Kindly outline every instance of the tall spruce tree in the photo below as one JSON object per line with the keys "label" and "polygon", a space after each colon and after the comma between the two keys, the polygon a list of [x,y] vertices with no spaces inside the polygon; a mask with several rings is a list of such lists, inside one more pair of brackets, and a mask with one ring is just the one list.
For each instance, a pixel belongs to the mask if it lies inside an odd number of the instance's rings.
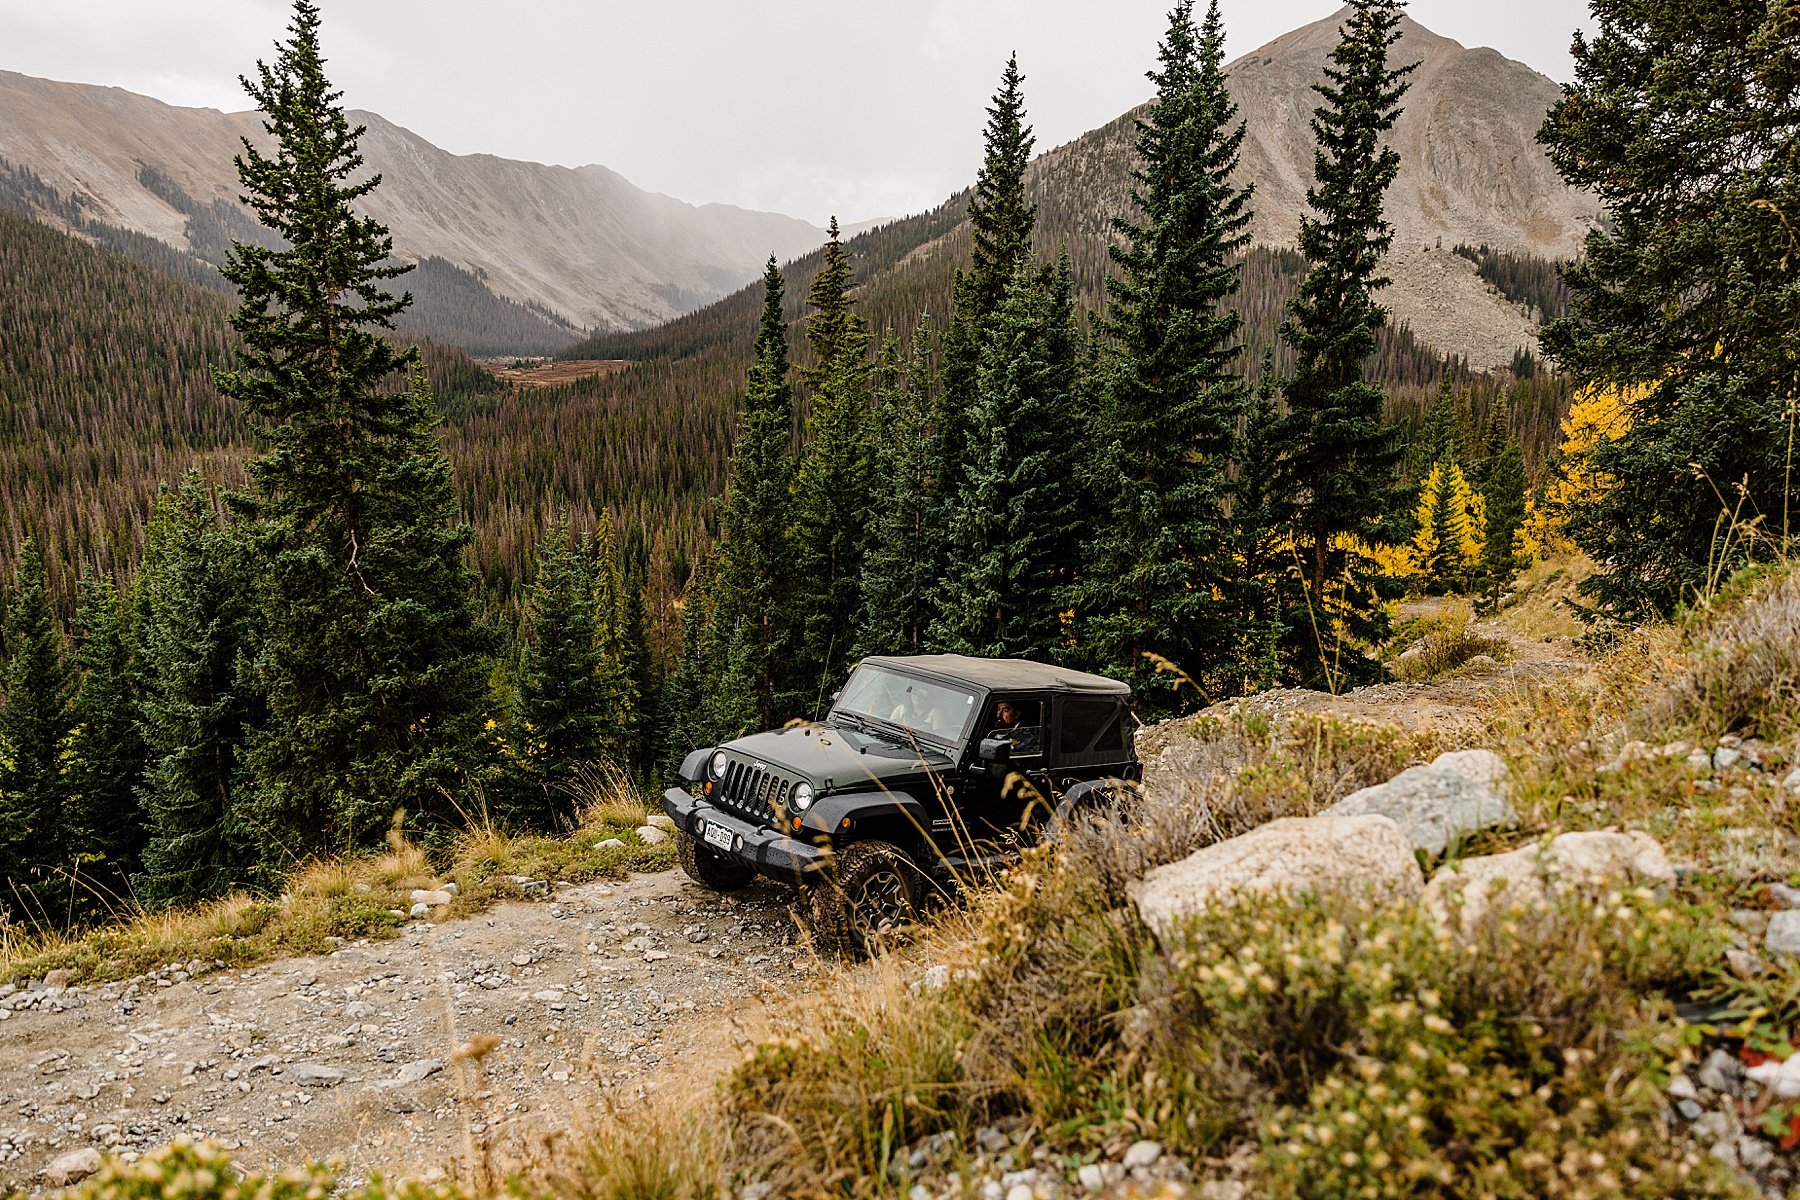
{"label": "tall spruce tree", "polygon": [[947,538],[956,569],[946,575],[938,591],[929,640],[941,650],[978,655],[1059,658],[1065,653],[1064,607],[1080,537],[1080,498],[1074,460],[1081,443],[1074,402],[1078,346],[1067,258],[1057,270],[1045,274],[1024,263],[1014,277],[980,360],[969,463]]}
{"label": "tall spruce tree", "polygon": [[177,491],[159,496],[136,588],[144,614],[140,727],[149,763],[138,794],[148,836],[134,890],[148,903],[165,903],[216,895],[247,879],[253,856],[240,814],[249,785],[240,757],[249,732],[262,716],[261,705],[241,664],[256,615],[253,573],[245,539],[221,520],[213,490],[193,471]]}
{"label": "tall spruce tree", "polygon": [[932,334],[929,321],[921,319],[904,362],[892,341],[885,347],[878,382],[868,546],[861,583],[862,608],[856,643],[856,654],[914,654],[922,651],[932,613],[932,595],[939,578],[936,565],[942,532],[932,522],[938,508],[933,449],[938,418],[931,366]]}
{"label": "tall spruce tree", "polygon": [[[824,263],[809,292],[807,336],[813,362],[805,375],[811,386],[806,446],[795,475],[793,490],[793,576],[806,582],[795,592],[791,609],[796,620],[797,670],[779,707],[790,716],[814,716],[821,700],[841,679],[850,655],[860,603],[860,587],[871,470],[868,399],[867,331],[849,294],[854,273],[833,218]],[[743,621],[728,631],[734,639],[733,655],[749,653]]]}
{"label": "tall spruce tree", "polygon": [[1285,525],[1296,557],[1298,589],[1287,604],[1309,615],[1288,623],[1300,634],[1291,648],[1290,667],[1304,680],[1355,678],[1367,662],[1359,649],[1385,637],[1384,582],[1355,544],[1386,537],[1398,503],[1393,478],[1398,453],[1394,436],[1382,423],[1383,389],[1364,378],[1364,365],[1387,318],[1374,293],[1389,282],[1377,272],[1393,236],[1383,211],[1384,195],[1398,171],[1399,157],[1382,139],[1398,119],[1412,66],[1390,67],[1389,50],[1398,39],[1402,0],[1355,0],[1317,91],[1324,101],[1314,112],[1315,182],[1307,194],[1312,213],[1302,219],[1299,247],[1311,265],[1281,331],[1298,364],[1283,388],[1288,411],[1281,430],[1280,494],[1286,501]]}
{"label": "tall spruce tree", "polygon": [[146,765],[146,749],[138,727],[137,684],[139,674],[134,636],[122,600],[109,579],[84,580],[76,622],[79,683],[74,699],[66,774],[70,823],[80,832],[76,850],[92,864],[87,873],[101,875],[101,887],[123,896],[123,883],[136,872],[144,837],[144,824],[137,793]]}
{"label": "tall spruce tree", "polygon": [[1521,566],[1518,548],[1518,533],[1525,520],[1527,482],[1522,450],[1516,437],[1508,437],[1489,470],[1485,495],[1485,525],[1479,580],[1491,599],[1497,599],[1513,581]]}
{"label": "tall spruce tree", "polygon": [[[1026,199],[1025,178],[1035,141],[1025,116],[1023,81],[1015,53],[1010,57],[989,106],[984,131],[984,156],[968,207],[973,255],[970,270],[956,272],[951,313],[943,338],[939,419],[934,433],[938,507],[932,520],[941,529],[950,526],[953,506],[964,485],[971,455],[979,452],[971,443],[980,357],[1002,301],[1020,267],[1031,260],[1037,207]],[[939,555],[932,565],[940,574],[955,568]]]}
{"label": "tall spruce tree", "polygon": [[1243,319],[1232,303],[1238,291],[1240,254],[1248,239],[1250,189],[1232,182],[1245,132],[1225,83],[1223,26],[1215,0],[1197,31],[1190,0],[1172,10],[1153,80],[1158,95],[1138,123],[1133,198],[1140,220],[1115,219],[1112,253],[1120,271],[1108,281],[1110,350],[1102,369],[1088,477],[1099,514],[1076,604],[1087,659],[1136,683],[1141,701],[1157,712],[1175,707],[1174,679],[1149,656],[1172,662],[1208,689],[1224,680],[1239,651],[1244,581],[1231,536],[1232,467],[1248,396],[1235,368]]}
{"label": "tall spruce tree", "polygon": [[34,538],[23,544],[5,623],[5,693],[0,713],[0,799],[0,906],[16,906],[16,917],[59,924],[68,916],[66,887],[60,886],[78,831],[71,825],[60,755],[72,727],[71,702],[72,680],[66,648],[49,598],[44,553]]}
{"label": "tall spruce tree", "polygon": [[[474,754],[488,640],[475,610],[473,577],[461,560],[469,531],[457,522],[449,469],[434,439],[434,406],[412,350],[398,350],[384,334],[412,300],[390,295],[382,285],[407,269],[392,263],[392,239],[382,225],[355,210],[381,182],[377,175],[352,183],[364,163],[356,145],[364,128],[351,126],[323,71],[317,8],[308,0],[296,0],[288,39],[245,85],[275,145],[267,155],[245,140],[237,165],[247,201],[282,248],[235,243],[223,272],[241,295],[233,325],[242,337],[244,370],[219,374],[220,389],[240,403],[264,450],[250,465],[261,610],[253,670],[271,711],[246,752],[257,786],[246,810],[270,876],[313,853],[339,851],[376,839],[399,808],[424,818],[450,816],[445,794]],[[412,370],[412,386],[391,379]]]}
{"label": "tall spruce tree", "polygon": [[613,683],[597,615],[595,558],[587,548],[572,539],[566,519],[546,532],[538,550],[536,570],[527,603],[531,632],[521,663],[516,746],[523,784],[513,814],[542,828],[569,823],[575,813],[575,784],[582,768],[612,752],[616,722]]}
{"label": "tall spruce tree", "polygon": [[1239,693],[1249,694],[1277,686],[1284,673],[1284,650],[1292,634],[1284,607],[1282,582],[1288,567],[1279,541],[1282,535],[1279,519],[1282,502],[1277,493],[1282,415],[1275,399],[1277,379],[1272,348],[1264,348],[1257,384],[1250,392],[1241,441],[1237,483],[1233,499],[1233,544],[1242,563],[1244,586],[1239,593],[1244,605],[1240,626]]}
{"label": "tall spruce tree", "polygon": [[[793,692],[798,642],[788,584],[794,578],[791,493],[794,486],[793,403],[786,324],[783,314],[784,280],[773,256],[765,267],[763,308],[720,516],[721,543],[713,592],[713,618],[742,640],[740,659],[748,676],[733,683],[754,695],[757,723],[767,728],[797,714],[783,710]],[[833,223],[835,256],[828,250],[827,272],[835,273],[826,288],[832,312],[819,318],[832,326],[835,339],[844,336],[846,323],[854,320],[846,294],[848,265],[837,242]],[[822,384],[823,363],[817,363],[808,375],[815,389]]]}
{"label": "tall spruce tree", "polygon": [[1770,555],[1800,528],[1800,471],[1794,470],[1800,394],[1793,332],[1800,327],[1800,160],[1794,152],[1800,97],[1800,10],[1763,0],[1595,0],[1596,32],[1574,42],[1575,77],[1539,135],[1567,181],[1597,194],[1609,219],[1589,234],[1583,260],[1564,268],[1573,313],[1547,327],[1542,344],[1580,388],[1628,395],[1629,429],[1596,447],[1588,463],[1597,475],[1617,481],[1576,505],[1569,524],[1574,541],[1601,567],[1582,587],[1606,612],[1630,622],[1671,610],[1708,589],[1710,580],[1757,555]]}

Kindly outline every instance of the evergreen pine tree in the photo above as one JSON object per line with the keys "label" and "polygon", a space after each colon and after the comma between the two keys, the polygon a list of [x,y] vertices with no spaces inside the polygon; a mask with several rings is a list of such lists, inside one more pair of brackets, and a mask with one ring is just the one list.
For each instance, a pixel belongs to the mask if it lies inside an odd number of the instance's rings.
{"label": "evergreen pine tree", "polygon": [[904,363],[892,341],[884,349],[875,420],[874,465],[868,544],[861,584],[862,606],[855,654],[916,654],[922,651],[932,611],[932,593],[938,581],[936,562],[942,532],[932,524],[938,505],[933,451],[937,420],[931,370],[931,331],[928,321],[921,320]]}
{"label": "evergreen pine tree", "polygon": [[1496,599],[1512,582],[1521,567],[1518,535],[1526,517],[1527,483],[1522,451],[1517,439],[1510,436],[1493,460],[1485,493],[1485,526],[1480,571],[1481,582],[1491,598]]}
{"label": "evergreen pine tree", "polygon": [[602,636],[597,621],[595,561],[580,544],[573,544],[566,519],[548,531],[540,545],[527,607],[532,631],[521,661],[516,748],[522,774],[522,793],[514,808],[519,817],[542,828],[565,824],[574,816],[574,784],[580,769],[609,751],[616,717]]}
{"label": "evergreen pine tree", "polygon": [[[783,709],[794,689],[798,640],[788,582],[793,578],[793,544],[789,528],[794,481],[793,404],[786,325],[782,312],[783,278],[772,256],[764,275],[764,302],[753,363],[750,367],[720,520],[721,544],[713,593],[715,619],[732,631],[742,628],[740,664],[749,674],[731,685],[747,689],[755,698],[756,723],[767,728],[797,714]],[[826,266],[814,290],[832,309],[818,318],[832,327],[831,343],[846,336],[855,319],[846,294],[849,266],[835,235],[835,221]],[[815,388],[823,383],[817,363],[809,374]]]}
{"label": "evergreen pine tree", "polygon": [[1079,493],[1071,456],[1079,452],[1079,432],[1073,421],[1077,348],[1067,262],[1049,277],[1024,264],[1016,274],[981,358],[969,464],[947,539],[956,569],[946,575],[937,593],[937,615],[928,632],[932,643],[945,651],[978,655],[1056,658],[1064,653],[1063,609],[1067,599],[1068,571],[1079,540]]}
{"label": "evergreen pine tree", "polygon": [[138,728],[137,694],[138,666],[127,614],[115,588],[107,578],[84,580],[76,624],[78,635],[76,661],[82,676],[73,701],[73,727],[67,758],[69,821],[79,832],[76,853],[95,864],[87,870],[102,875],[102,886],[122,896],[124,881],[137,871],[145,825],[136,793],[146,768],[146,749]]}
{"label": "evergreen pine tree", "polygon": [[1362,375],[1386,316],[1373,294],[1388,282],[1376,273],[1393,235],[1383,213],[1383,196],[1398,171],[1398,154],[1381,141],[1397,120],[1411,67],[1390,68],[1387,53],[1399,36],[1401,0],[1351,0],[1351,13],[1317,90],[1324,101],[1314,113],[1316,183],[1307,194],[1313,215],[1303,217],[1299,247],[1311,265],[1281,331],[1298,362],[1284,389],[1288,412],[1281,434],[1284,452],[1278,477],[1302,592],[1287,603],[1312,615],[1289,623],[1301,632],[1290,661],[1306,679],[1355,675],[1364,659],[1357,649],[1384,638],[1383,582],[1353,545],[1382,537],[1397,505],[1392,480],[1397,454],[1392,435],[1382,424],[1383,390]]}
{"label": "evergreen pine tree", "polygon": [[[932,523],[946,530],[954,518],[953,506],[965,485],[970,456],[980,452],[971,444],[980,357],[1002,301],[1017,271],[1031,259],[1037,207],[1027,201],[1024,182],[1035,139],[1025,118],[1023,82],[1015,53],[1010,57],[988,109],[984,132],[984,155],[968,208],[972,245],[971,269],[956,272],[950,317],[942,342],[942,368],[934,472],[938,507]],[[932,566],[940,574],[956,569],[939,550]]]}
{"label": "evergreen pine tree", "polygon": [[[777,707],[790,716],[816,716],[820,699],[841,682],[855,636],[871,472],[867,392],[867,333],[849,295],[853,273],[833,218],[823,266],[809,293],[808,340],[814,363],[807,373],[811,389],[806,446],[795,476],[793,490],[793,576],[806,581],[792,599],[798,652],[789,690]],[[738,621],[719,632],[732,640],[733,654],[745,658],[753,651],[745,621]]]}
{"label": "evergreen pine tree", "polygon": [[649,786],[654,766],[649,740],[658,723],[660,682],[657,678],[648,635],[646,566],[641,541],[627,551],[623,570],[624,602],[619,670],[621,703],[628,706],[620,735],[622,761],[640,786]]}
{"label": "evergreen pine tree", "polygon": [[[233,325],[242,337],[244,370],[219,374],[220,388],[239,402],[265,450],[250,463],[261,607],[254,670],[271,712],[246,752],[258,786],[243,816],[253,824],[267,876],[311,854],[366,844],[388,826],[396,809],[448,817],[445,794],[474,754],[488,642],[475,610],[473,578],[461,560],[469,531],[457,522],[450,474],[434,437],[434,406],[412,351],[398,351],[384,335],[412,298],[389,296],[382,285],[406,269],[392,264],[392,240],[383,225],[356,212],[380,179],[347,182],[362,169],[358,139],[323,71],[316,6],[295,0],[293,21],[275,62],[244,82],[275,144],[267,156],[246,140],[237,168],[251,207],[284,248],[235,243],[224,272],[241,296]],[[390,376],[414,369],[412,386],[392,387]]]}
{"label": "evergreen pine tree", "polygon": [[1276,494],[1282,418],[1275,396],[1277,382],[1272,349],[1264,349],[1258,384],[1251,390],[1240,445],[1240,458],[1233,510],[1233,541],[1242,564],[1245,587],[1239,592],[1244,604],[1241,621],[1239,693],[1250,694],[1276,686],[1285,674],[1284,649],[1291,641],[1290,614],[1284,610],[1283,582],[1289,566],[1279,541],[1281,498]]}
{"label": "evergreen pine tree", "polygon": [[1596,446],[1582,468],[1615,483],[1583,495],[1571,509],[1569,533],[1599,568],[1580,588],[1612,616],[1632,623],[1691,601],[1748,559],[1781,553],[1800,525],[1800,471],[1794,471],[1800,413],[1793,333],[1800,325],[1800,161],[1794,154],[1795,95],[1800,94],[1800,11],[1763,0],[1610,0],[1594,4],[1595,32],[1574,42],[1575,77],[1539,135],[1566,180],[1597,195],[1608,218],[1589,233],[1583,258],[1563,269],[1573,313],[1547,327],[1542,345],[1581,390],[1613,391],[1624,405],[1627,427]]}
{"label": "evergreen pine tree", "polygon": [[66,649],[49,600],[44,555],[35,539],[27,539],[21,550],[17,574],[5,620],[5,699],[0,705],[0,744],[7,752],[0,765],[0,888],[0,905],[19,905],[18,917],[60,924],[67,918],[65,888],[59,886],[58,873],[71,867],[70,854],[80,831],[71,824],[61,758],[71,727],[71,675]]}
{"label": "evergreen pine tree", "polygon": [[1116,219],[1112,252],[1120,273],[1109,280],[1111,351],[1102,368],[1089,471],[1101,517],[1086,553],[1086,569],[1077,605],[1087,657],[1101,668],[1131,679],[1153,712],[1173,708],[1172,679],[1149,656],[1172,662],[1197,680],[1218,680],[1238,655],[1245,601],[1231,534],[1232,465],[1246,402],[1245,387],[1233,368],[1242,321],[1232,302],[1239,287],[1239,255],[1248,238],[1250,189],[1232,183],[1245,131],[1223,77],[1224,35],[1216,0],[1196,32],[1190,0],[1174,8],[1153,79],[1158,94],[1138,126],[1133,198],[1141,220]]}
{"label": "evergreen pine tree", "polygon": [[252,575],[243,539],[219,519],[213,492],[196,473],[190,473],[177,492],[159,497],[136,587],[144,610],[140,730],[150,762],[138,793],[148,835],[135,892],[148,903],[166,903],[217,895],[245,879],[253,858],[239,814],[249,785],[239,762],[242,748],[262,710],[239,663],[256,617]]}

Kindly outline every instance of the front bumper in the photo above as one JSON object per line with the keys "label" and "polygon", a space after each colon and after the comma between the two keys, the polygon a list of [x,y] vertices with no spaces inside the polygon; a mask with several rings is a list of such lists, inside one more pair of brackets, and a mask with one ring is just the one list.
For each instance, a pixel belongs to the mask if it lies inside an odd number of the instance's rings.
{"label": "front bumper", "polygon": [[[771,878],[791,883],[801,883],[821,869],[830,855],[829,849],[786,836],[778,831],[759,826],[693,795],[678,786],[665,791],[663,801],[664,810],[682,832],[694,837],[700,837],[699,823],[729,829],[740,841],[731,856]],[[710,846],[717,853],[726,853],[715,846]]]}

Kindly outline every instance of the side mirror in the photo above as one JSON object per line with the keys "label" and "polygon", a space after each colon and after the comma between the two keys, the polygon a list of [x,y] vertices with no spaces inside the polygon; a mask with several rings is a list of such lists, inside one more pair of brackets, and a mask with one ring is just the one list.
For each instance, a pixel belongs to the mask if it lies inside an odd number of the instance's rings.
{"label": "side mirror", "polygon": [[1009,763],[1012,757],[1013,747],[1011,741],[1003,737],[992,737],[981,740],[977,756],[983,763],[997,765]]}
{"label": "side mirror", "polygon": [[830,700],[833,705],[837,704],[843,693],[841,688],[831,694]]}

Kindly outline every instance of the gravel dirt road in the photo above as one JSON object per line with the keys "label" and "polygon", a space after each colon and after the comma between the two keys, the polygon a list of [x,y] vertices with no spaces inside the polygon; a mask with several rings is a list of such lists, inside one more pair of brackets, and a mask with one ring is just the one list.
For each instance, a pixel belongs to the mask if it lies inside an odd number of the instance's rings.
{"label": "gravel dirt road", "polygon": [[216,973],[172,968],[127,984],[20,992],[0,1004],[0,1190],[43,1191],[45,1166],[84,1148],[133,1154],[179,1137],[217,1140],[246,1168],[341,1156],[350,1182],[371,1174],[422,1175],[441,1165],[467,1173],[588,1122],[607,1107],[632,1104],[669,1079],[709,1071],[732,1060],[784,1000],[807,991],[827,967],[806,948],[790,915],[791,892],[762,883],[732,897],[715,896],[674,871],[558,890],[545,902],[508,904],[465,921],[415,922],[396,940],[350,943],[329,954]]}

